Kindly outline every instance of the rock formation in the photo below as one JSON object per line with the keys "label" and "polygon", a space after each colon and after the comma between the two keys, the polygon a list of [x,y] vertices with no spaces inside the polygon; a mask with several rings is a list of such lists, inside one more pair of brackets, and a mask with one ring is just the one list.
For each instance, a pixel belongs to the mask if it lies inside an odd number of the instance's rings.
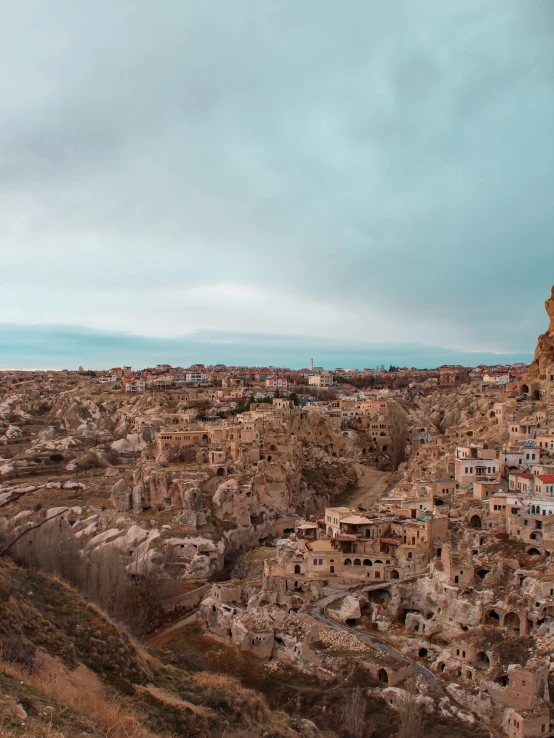
{"label": "rock formation", "polygon": [[532,380],[536,379],[552,383],[554,375],[554,287],[553,285],[550,298],[545,301],[545,309],[549,318],[549,326],[546,332],[539,336],[533,362],[526,378]]}
{"label": "rock formation", "polygon": [[119,512],[129,512],[131,509],[132,493],[132,489],[124,479],[120,479],[113,487],[111,493],[111,499],[115,508]]}

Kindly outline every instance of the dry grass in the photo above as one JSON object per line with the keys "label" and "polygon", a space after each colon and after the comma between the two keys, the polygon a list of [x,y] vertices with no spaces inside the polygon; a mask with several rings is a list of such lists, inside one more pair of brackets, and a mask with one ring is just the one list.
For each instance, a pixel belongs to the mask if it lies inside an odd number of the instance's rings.
{"label": "dry grass", "polygon": [[[42,653],[40,668],[32,672],[11,662],[1,661],[0,666],[5,675],[10,676],[57,706],[57,711],[71,709],[90,730],[107,738],[155,738],[153,734],[142,726],[138,715],[134,708],[132,699],[109,694],[97,676],[82,664],[71,672],[58,660]],[[65,734],[53,728],[51,723],[41,726],[39,721],[34,721],[33,735],[42,736],[62,736]],[[13,733],[3,733],[8,736]]]}
{"label": "dry grass", "polygon": [[239,694],[243,695],[248,694],[248,690],[242,687],[238,678],[223,674],[217,674],[205,672],[199,672],[193,675],[193,678],[196,683],[201,686],[221,690],[231,694]]}

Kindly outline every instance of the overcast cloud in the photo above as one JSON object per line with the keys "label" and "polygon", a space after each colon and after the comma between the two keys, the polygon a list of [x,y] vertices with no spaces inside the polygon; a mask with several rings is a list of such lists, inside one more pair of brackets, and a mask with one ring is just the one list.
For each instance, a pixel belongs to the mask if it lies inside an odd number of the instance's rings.
{"label": "overcast cloud", "polygon": [[547,323],[541,306],[554,280],[554,4],[549,0],[390,0],[164,0],[160,3],[137,0],[20,0],[4,5],[0,30],[0,239],[1,259],[0,323],[64,324],[168,338],[197,330],[248,331],[365,342],[420,343],[469,351],[530,352]]}

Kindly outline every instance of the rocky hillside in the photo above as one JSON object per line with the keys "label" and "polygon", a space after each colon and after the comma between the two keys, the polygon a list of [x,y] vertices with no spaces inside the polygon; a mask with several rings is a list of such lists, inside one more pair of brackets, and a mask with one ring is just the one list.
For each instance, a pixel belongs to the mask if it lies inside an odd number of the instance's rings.
{"label": "rocky hillside", "polygon": [[67,585],[0,560],[0,643],[2,666],[0,673],[0,735],[66,738],[74,736],[107,736],[118,738],[146,738],[191,735],[234,735],[241,731],[275,737],[295,736],[296,732],[285,715],[270,710],[263,696],[242,686],[231,676],[223,677],[207,672],[191,673],[175,666],[168,666],[142,648],[96,607],[89,604]]}

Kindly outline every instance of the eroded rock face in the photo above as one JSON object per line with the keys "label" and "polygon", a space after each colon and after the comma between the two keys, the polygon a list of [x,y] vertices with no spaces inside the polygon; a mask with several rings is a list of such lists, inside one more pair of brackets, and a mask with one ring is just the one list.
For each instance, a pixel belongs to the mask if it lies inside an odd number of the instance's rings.
{"label": "eroded rock face", "polygon": [[358,621],[361,617],[360,603],[359,598],[353,595],[347,595],[342,601],[339,608],[334,611],[333,618],[341,622],[345,622],[353,620]]}
{"label": "eroded rock face", "polygon": [[531,378],[537,378],[543,380],[549,380],[554,373],[554,287],[553,285],[550,298],[545,301],[545,307],[549,320],[549,326],[546,332],[539,336],[535,353],[534,360],[527,375]]}
{"label": "eroded rock face", "polygon": [[128,483],[124,479],[120,479],[113,487],[111,493],[111,499],[115,509],[119,512],[128,512],[131,510],[132,494],[132,490]]}
{"label": "eroded rock face", "polygon": [[170,538],[165,541],[165,545],[171,555],[172,566],[181,566],[180,579],[205,580],[223,568],[225,547],[221,541],[215,543],[209,539],[188,537],[186,538]]}
{"label": "eroded rock face", "polygon": [[545,308],[548,315],[550,319],[550,325],[549,323],[548,333],[554,334],[554,284],[551,290],[551,294],[550,298],[545,301]]}
{"label": "eroded rock face", "polygon": [[206,523],[207,518],[201,493],[198,487],[193,482],[187,482],[181,485],[181,497],[183,505],[183,511],[179,517],[181,524],[191,527],[196,528]]}
{"label": "eroded rock face", "polygon": [[240,526],[246,526],[251,524],[251,514],[258,514],[260,506],[256,498],[253,497],[252,487],[244,491],[235,479],[230,479],[219,486],[213,497],[213,501],[215,513],[218,518],[235,523]]}
{"label": "eroded rock face", "polygon": [[187,491],[193,488],[199,492],[197,485],[207,479],[208,475],[204,472],[170,472],[145,464],[134,471],[133,479],[132,500],[134,513],[151,508],[157,510],[165,509],[174,507],[178,510],[186,510],[198,513],[197,517],[191,516],[191,525],[196,526],[204,524],[206,519],[202,517],[203,505],[200,509],[200,501],[197,494],[193,495]]}

